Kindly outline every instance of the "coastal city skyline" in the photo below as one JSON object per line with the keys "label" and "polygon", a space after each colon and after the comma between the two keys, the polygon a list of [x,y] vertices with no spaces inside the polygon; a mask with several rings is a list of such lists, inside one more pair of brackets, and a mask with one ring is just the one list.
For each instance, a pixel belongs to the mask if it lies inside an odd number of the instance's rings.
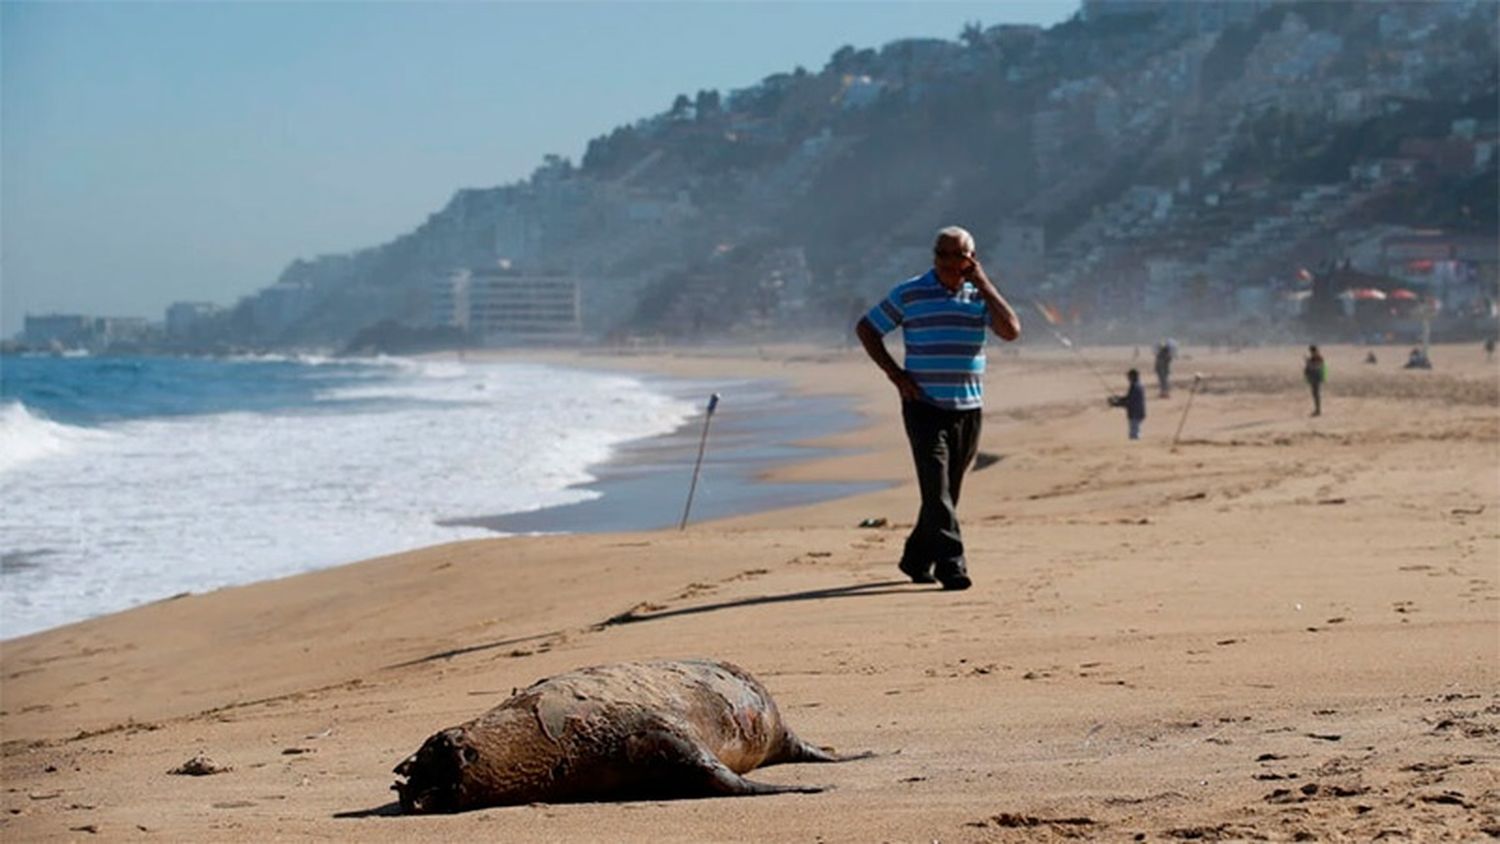
{"label": "coastal city skyline", "polygon": [[954,38],[969,23],[1059,24],[1077,9],[1075,0],[1001,3],[518,3],[429,5],[384,4],[90,4],[6,3],[0,10],[3,63],[3,242],[5,277],[0,289],[0,336],[20,330],[24,316],[59,312],[160,319],[168,303],[190,299],[226,304],[272,282],[291,261],[379,245],[416,227],[460,189],[508,184],[527,177],[551,153],[578,161],[589,139],[668,108],[675,96],[707,89],[726,93],[800,66],[816,72],[840,46],[875,47],[899,38]]}

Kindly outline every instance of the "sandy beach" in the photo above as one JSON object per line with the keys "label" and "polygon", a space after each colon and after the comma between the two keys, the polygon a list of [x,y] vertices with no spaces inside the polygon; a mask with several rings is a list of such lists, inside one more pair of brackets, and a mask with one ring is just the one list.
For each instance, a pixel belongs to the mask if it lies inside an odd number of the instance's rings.
{"label": "sandy beach", "polygon": [[[842,453],[775,469],[778,483],[889,483],[877,492],[658,531],[485,539],[434,547],[287,579],[181,597],[3,643],[0,653],[4,788],[0,832],[6,840],[348,840],[966,842],[1057,840],[1454,840],[1500,838],[1500,369],[1474,344],[1434,347],[1435,371],[1402,371],[1405,348],[1380,348],[1381,364],[1363,365],[1364,347],[1331,346],[1323,416],[1312,419],[1297,346],[1228,353],[1187,346],[1171,399],[1156,398],[1146,349],[1092,349],[1086,355],[1118,391],[1133,364],[1151,386],[1143,441],[1128,442],[1123,412],[1105,406],[1105,386],[1077,357],[1034,340],[1015,354],[991,350],[982,451],[996,460],[969,478],[960,509],[975,588],[955,594],[907,582],[894,567],[918,504],[894,391],[858,348],[789,347],[531,355],[532,360],[696,378],[779,378],[798,394],[849,396],[862,418],[828,444]],[[812,743],[876,755],[837,765],[776,765],[750,774],[761,782],[830,785],[823,794],[632,803],[523,806],[433,817],[394,816],[391,768],[433,732],[476,716],[534,680],[594,663],[697,656],[733,661],[762,679],[795,730]],[[230,769],[210,777],[167,773],[199,753]],[[1176,448],[1171,447],[1195,371],[1205,375]]]}

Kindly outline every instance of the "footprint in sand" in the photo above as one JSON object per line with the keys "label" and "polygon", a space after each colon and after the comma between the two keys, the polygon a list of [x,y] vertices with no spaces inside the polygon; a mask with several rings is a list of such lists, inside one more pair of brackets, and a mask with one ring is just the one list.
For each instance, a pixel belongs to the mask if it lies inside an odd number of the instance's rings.
{"label": "footprint in sand", "polygon": [[1277,789],[1263,797],[1267,803],[1298,803],[1321,799],[1354,797],[1367,793],[1369,789],[1362,786],[1322,785],[1316,782],[1310,782],[1297,789]]}
{"label": "footprint in sand", "polygon": [[713,585],[700,582],[693,582],[668,600],[681,600],[716,591],[717,587]]}

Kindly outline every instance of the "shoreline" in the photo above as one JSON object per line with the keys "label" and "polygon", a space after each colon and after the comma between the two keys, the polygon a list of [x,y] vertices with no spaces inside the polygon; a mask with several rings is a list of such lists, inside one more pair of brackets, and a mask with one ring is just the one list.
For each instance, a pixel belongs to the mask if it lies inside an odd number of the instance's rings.
{"label": "shoreline", "polygon": [[[85,826],[106,837],[184,840],[461,839],[669,841],[1013,841],[1072,836],[1109,840],[1250,839],[1480,839],[1500,822],[1493,735],[1500,734],[1500,477],[1500,374],[1473,349],[1443,349],[1441,376],[1359,365],[1362,347],[1325,347],[1332,373],[1321,418],[1311,419],[1296,346],[1219,355],[1185,349],[1182,372],[1206,371],[1178,448],[1170,447],[1188,392],[1149,402],[1143,441],[1127,442],[1123,414],[1104,406],[1096,377],[1067,353],[1029,349],[991,359],[983,448],[1004,457],[1004,472],[980,471],[965,486],[961,513],[975,587],[959,594],[902,582],[894,566],[916,501],[895,401],[859,351],[783,348],[646,357],[555,356],[572,364],[656,371],[670,377],[786,378],[794,394],[844,395],[866,424],[816,443],[850,450],[772,469],[769,479],[886,483],[861,495],[653,531],[502,537],[451,543],[271,582],[183,597],[4,643],[2,832],[23,840],[76,840]],[[791,727],[812,743],[877,755],[842,765],[783,765],[751,773],[759,781],[836,787],[819,795],[510,807],[434,817],[393,817],[389,770],[435,731],[474,717],[539,678],[610,661],[691,657],[728,659],[762,679]],[[199,752],[232,770],[204,778],[165,773]],[[1089,349],[1092,364],[1112,376],[1131,365],[1128,349]],[[888,517],[883,528],[856,528],[868,516]]]}
{"label": "shoreline", "polygon": [[[720,390],[726,397],[716,415],[691,515],[694,522],[753,515],[764,511],[825,501],[881,488],[879,483],[829,480],[775,481],[771,475],[799,462],[837,457],[853,450],[811,443],[848,435],[863,424],[847,398],[833,395],[793,396],[792,384],[776,377],[694,379],[635,368],[629,373],[645,382],[647,389],[696,403],[696,395]],[[564,488],[593,492],[592,499],[494,515],[439,517],[432,522],[439,527],[475,528],[503,535],[645,531],[678,526],[704,417],[700,412],[673,431],[620,443],[604,461],[585,467],[591,480]],[[14,641],[185,595],[202,594],[295,576],[296,572],[241,581],[184,585],[126,607],[106,610],[7,637]],[[470,352],[470,361],[537,362],[576,372],[607,374],[611,371],[584,360],[544,360],[530,354],[478,355]],[[356,564],[369,556],[350,556],[306,571],[319,571]],[[406,546],[379,555],[406,553],[421,549]],[[444,360],[446,354],[417,359]]]}
{"label": "shoreline", "polygon": [[774,473],[798,464],[849,455],[854,449],[815,444],[850,435],[868,422],[856,414],[853,401],[838,395],[798,396],[790,384],[773,379],[738,379],[712,383],[648,377],[648,384],[685,400],[702,391],[699,413],[672,432],[623,443],[606,462],[588,468],[595,480],[568,488],[598,493],[589,500],[518,512],[444,520],[439,525],[478,527],[504,534],[591,533],[649,531],[679,526],[704,425],[703,406],[710,391],[723,395],[709,426],[702,466],[689,519],[695,523],[752,515],[769,510],[813,504],[881,489],[883,483],[828,480],[777,481]]}
{"label": "shoreline", "polygon": [[[693,522],[744,516],[773,509],[825,501],[880,488],[878,483],[812,479],[794,482],[773,480],[773,474],[802,461],[832,458],[852,451],[816,442],[848,435],[862,424],[846,397],[827,395],[793,398],[791,383],[774,375],[695,377],[638,367],[608,367],[580,355],[565,358],[529,353],[469,353],[470,362],[544,363],[568,371],[607,375],[624,371],[645,383],[647,389],[697,404],[697,395],[716,390],[727,394],[716,418],[692,512]],[[489,515],[436,516],[431,523],[442,528],[472,528],[505,536],[536,533],[639,531],[678,526],[703,418],[701,411],[674,431],[623,442],[613,447],[607,458],[584,469],[591,479],[562,489],[596,493],[588,500]],[[19,631],[0,642],[24,639],[184,595],[203,594],[356,564],[364,559],[421,550],[408,544],[385,551],[367,548],[301,571],[266,573],[252,579],[177,584],[126,606],[91,610],[91,614],[55,620],[49,627]],[[431,540],[429,545],[487,537],[471,535]],[[413,360],[442,361],[452,357],[448,353],[418,357]],[[17,566],[26,558],[13,554],[6,567]]]}

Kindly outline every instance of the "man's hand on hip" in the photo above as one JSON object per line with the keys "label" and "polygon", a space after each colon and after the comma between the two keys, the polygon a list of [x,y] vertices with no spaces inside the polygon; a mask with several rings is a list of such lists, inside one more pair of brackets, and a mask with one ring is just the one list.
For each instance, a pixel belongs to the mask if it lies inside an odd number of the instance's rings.
{"label": "man's hand on hip", "polygon": [[888,377],[897,388],[902,399],[908,401],[920,400],[923,396],[923,391],[910,374],[904,370],[899,370]]}

